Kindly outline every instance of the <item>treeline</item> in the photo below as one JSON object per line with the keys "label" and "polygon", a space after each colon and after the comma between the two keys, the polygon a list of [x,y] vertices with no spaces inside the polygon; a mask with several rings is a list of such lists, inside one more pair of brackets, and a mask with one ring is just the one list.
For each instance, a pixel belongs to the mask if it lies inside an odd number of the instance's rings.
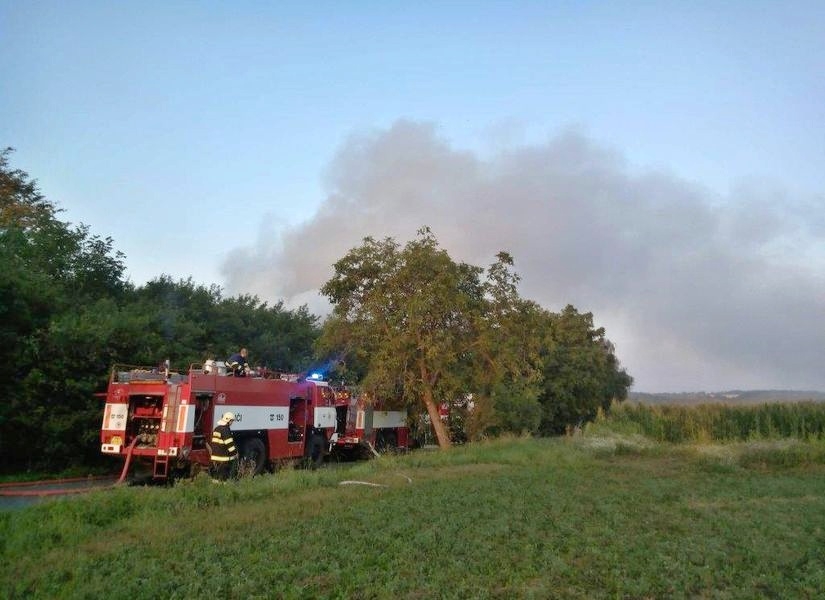
{"label": "treeline", "polygon": [[0,463],[4,472],[18,472],[30,469],[58,470],[75,465],[92,465],[100,463],[99,442],[102,402],[94,393],[104,391],[109,370],[114,363],[154,366],[169,358],[173,367],[183,368],[211,357],[222,359],[245,344],[256,364],[284,370],[300,370],[310,363],[319,329],[318,319],[305,309],[287,310],[280,304],[269,305],[252,296],[224,297],[218,286],[207,287],[162,276],[142,286],[134,286],[124,279],[124,256],[114,248],[112,239],[92,235],[87,226],[74,226],[58,219],[60,211],[41,194],[25,172],[9,168],[9,149],[0,153],[0,365]]}
{"label": "treeline", "polygon": [[629,393],[629,400],[647,404],[662,404],[693,405],[715,403],[720,403],[733,405],[814,401],[825,401],[825,392],[815,391],[783,390],[727,390],[729,391],[711,392],[650,393],[634,392]]}
{"label": "treeline", "polygon": [[[75,465],[93,465],[101,461],[98,442],[102,401],[94,394],[103,391],[112,364],[158,365],[167,358],[179,370],[209,358],[225,358],[243,344],[255,365],[301,373],[315,362],[333,365],[333,375],[358,384],[377,397],[405,405],[418,423],[429,420],[443,446],[454,440],[477,439],[506,432],[554,435],[591,420],[614,401],[625,399],[632,379],[621,367],[603,328],[594,327],[593,315],[569,306],[556,314],[518,296],[512,258],[503,251],[487,270],[452,260],[427,229],[403,248],[390,239],[379,242],[368,238],[335,264],[335,276],[322,288],[335,310],[323,324],[305,308],[287,311],[281,303],[270,305],[253,296],[223,297],[220,288],[162,276],[138,287],[124,279],[124,257],[111,240],[59,219],[60,210],[45,198],[25,172],[9,167],[10,149],[0,152],[0,353],[6,367],[0,374],[0,457],[3,471],[56,470]],[[442,423],[437,408],[445,403],[451,405],[449,423]]]}

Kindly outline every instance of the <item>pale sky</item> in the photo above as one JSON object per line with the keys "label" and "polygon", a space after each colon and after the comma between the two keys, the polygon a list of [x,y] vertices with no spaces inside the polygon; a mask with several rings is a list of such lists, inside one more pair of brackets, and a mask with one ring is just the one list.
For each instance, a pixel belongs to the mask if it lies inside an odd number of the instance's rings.
{"label": "pale sky", "polygon": [[367,235],[407,240],[426,224],[455,258],[486,266],[502,248],[514,255],[524,295],[555,311],[570,302],[606,329],[639,392],[770,388],[825,389],[825,34],[825,2],[81,2],[0,2],[0,145],[16,148],[11,164],[28,172],[69,222],[87,224],[126,254],[127,274],[136,285],[163,274],[222,286],[227,294],[248,293],[321,311],[325,305],[316,291],[331,274],[331,264]]}

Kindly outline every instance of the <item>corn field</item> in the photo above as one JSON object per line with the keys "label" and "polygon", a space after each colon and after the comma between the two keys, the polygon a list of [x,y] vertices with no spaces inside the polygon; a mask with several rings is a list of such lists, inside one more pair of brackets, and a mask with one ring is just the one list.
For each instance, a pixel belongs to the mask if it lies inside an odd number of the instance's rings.
{"label": "corn field", "polygon": [[817,440],[825,438],[825,403],[808,401],[795,403],[776,403],[741,406],[718,404],[708,404],[691,406],[665,405],[650,405],[630,403],[614,404],[608,413],[599,413],[595,425],[603,424],[630,433],[637,433],[662,442],[744,441],[758,439],[792,438],[802,440]]}

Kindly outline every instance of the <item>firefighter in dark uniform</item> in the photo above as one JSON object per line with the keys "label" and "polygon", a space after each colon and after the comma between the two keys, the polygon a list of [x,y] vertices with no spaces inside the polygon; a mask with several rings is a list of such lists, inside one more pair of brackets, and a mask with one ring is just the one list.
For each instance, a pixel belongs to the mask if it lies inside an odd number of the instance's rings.
{"label": "firefighter in dark uniform", "polygon": [[244,377],[248,375],[250,371],[247,361],[248,352],[246,348],[241,348],[238,352],[234,353],[227,361],[227,367],[230,374],[239,377]]}
{"label": "firefighter in dark uniform", "polygon": [[214,429],[210,445],[213,477],[221,481],[227,480],[234,472],[237,465],[238,453],[230,426],[235,419],[235,415],[231,412],[225,412]]}

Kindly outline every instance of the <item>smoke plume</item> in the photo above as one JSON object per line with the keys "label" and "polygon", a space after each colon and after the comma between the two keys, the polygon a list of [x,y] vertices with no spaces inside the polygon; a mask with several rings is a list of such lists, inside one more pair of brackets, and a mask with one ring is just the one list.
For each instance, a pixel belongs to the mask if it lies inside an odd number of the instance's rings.
{"label": "smoke plume", "polygon": [[541,144],[505,149],[490,156],[454,149],[431,124],[400,121],[387,130],[352,136],[344,143],[325,173],[326,197],[313,219],[284,231],[264,221],[255,244],[233,250],[224,267],[228,291],[254,293],[265,299],[284,299],[288,306],[307,304],[316,314],[329,310],[317,290],[332,274],[332,264],[366,236],[393,237],[402,244],[427,224],[453,258],[487,267],[500,249],[511,252],[522,280],[521,294],[554,311],[570,303],[581,311],[593,311],[597,325],[604,326],[624,367],[634,376],[639,391],[673,391],[772,388],[825,389],[825,370],[822,365],[825,331],[820,320],[825,311],[824,270],[825,202],[793,198],[785,190],[755,181],[722,196],[667,172],[633,173],[620,153],[603,148],[579,133],[566,132]]}

